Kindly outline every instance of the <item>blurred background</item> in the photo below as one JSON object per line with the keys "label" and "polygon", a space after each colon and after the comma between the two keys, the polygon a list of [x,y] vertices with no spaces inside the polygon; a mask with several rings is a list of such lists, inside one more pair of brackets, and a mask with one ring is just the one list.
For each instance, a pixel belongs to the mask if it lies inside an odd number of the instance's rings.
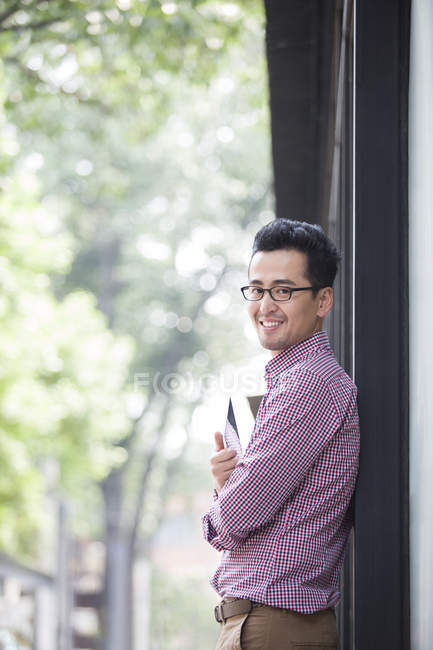
{"label": "blurred background", "polygon": [[218,628],[211,614],[218,597],[207,582],[220,558],[202,539],[200,517],[212,500],[212,480],[208,469],[214,431],[223,426],[230,394],[233,398],[242,437],[248,437],[253,421],[245,395],[261,394],[264,356],[247,321],[239,287],[244,283],[252,238],[261,225],[274,218],[264,34],[264,8],[257,0],[229,2],[142,0],[12,0],[0,2],[0,126],[1,158],[0,231],[0,649],[204,650],[213,648]]}
{"label": "blurred background", "polygon": [[234,0],[0,0],[0,650],[212,650],[218,630],[211,611],[218,598],[207,582],[220,561],[217,553],[202,540],[200,518],[212,500],[212,480],[208,470],[214,431],[223,427],[231,395],[244,445],[254,422],[247,398],[262,394],[264,355],[248,322],[239,288],[245,282],[252,238],[261,225],[279,216],[320,223],[344,254],[335,286],[335,306],[326,326],[337,358],[358,385],[362,436],[361,466],[354,507],[354,528],[340,580],[342,598],[337,611],[341,650],[430,650],[433,646],[432,408],[431,302],[425,299],[433,282],[432,0]]}

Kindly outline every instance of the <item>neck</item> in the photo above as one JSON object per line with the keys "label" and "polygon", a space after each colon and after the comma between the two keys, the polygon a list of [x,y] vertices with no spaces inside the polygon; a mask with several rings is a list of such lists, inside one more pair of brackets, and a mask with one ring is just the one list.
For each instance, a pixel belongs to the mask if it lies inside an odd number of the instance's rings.
{"label": "neck", "polygon": [[[315,327],[313,331],[308,335],[304,338],[289,346],[287,347],[293,347],[298,344],[310,338],[319,332],[322,331],[322,327],[317,327]],[[273,350],[272,353],[272,357],[274,357],[279,354],[284,350],[282,349],[280,350]],[[288,348],[283,348],[286,349]]]}

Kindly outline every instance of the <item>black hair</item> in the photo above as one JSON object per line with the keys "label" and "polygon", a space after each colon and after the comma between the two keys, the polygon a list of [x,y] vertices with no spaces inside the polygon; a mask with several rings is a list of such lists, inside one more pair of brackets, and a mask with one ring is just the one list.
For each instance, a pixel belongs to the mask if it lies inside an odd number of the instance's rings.
{"label": "black hair", "polygon": [[326,287],[332,287],[341,257],[335,245],[326,235],[320,225],[283,218],[276,219],[262,227],[255,236],[253,245],[252,256],[259,251],[268,252],[276,250],[295,250],[305,253],[307,257],[306,276],[312,285],[319,288]]}

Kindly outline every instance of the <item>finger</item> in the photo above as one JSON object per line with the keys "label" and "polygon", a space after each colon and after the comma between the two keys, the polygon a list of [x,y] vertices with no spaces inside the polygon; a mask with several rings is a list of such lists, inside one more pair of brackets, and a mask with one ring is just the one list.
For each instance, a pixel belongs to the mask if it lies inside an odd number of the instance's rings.
{"label": "finger", "polygon": [[211,468],[211,470],[212,474],[216,476],[219,475],[223,474],[227,472],[231,473],[234,469],[235,465],[219,465]]}
{"label": "finger", "polygon": [[219,463],[216,465],[212,465],[211,468],[211,472],[215,475],[219,475],[223,474],[227,472],[231,473],[237,465],[238,463],[238,459],[236,458],[231,460],[224,463]]}
{"label": "finger", "polygon": [[238,463],[238,458],[239,457],[235,456],[233,458],[227,459],[224,463],[218,464],[218,468],[220,468],[223,472],[224,470],[225,469],[233,469]]}
{"label": "finger", "polygon": [[236,457],[236,451],[233,449],[227,449],[229,448],[218,451],[211,456],[211,463],[218,463],[225,462],[232,459]]}
{"label": "finger", "polygon": [[224,449],[224,442],[223,437],[221,432],[215,432],[214,434],[216,449],[216,451],[219,451]]}

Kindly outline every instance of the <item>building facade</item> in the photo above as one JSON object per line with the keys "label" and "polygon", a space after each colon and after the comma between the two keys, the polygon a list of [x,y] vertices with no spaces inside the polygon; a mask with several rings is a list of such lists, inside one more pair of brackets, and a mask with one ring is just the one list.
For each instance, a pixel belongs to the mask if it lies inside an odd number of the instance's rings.
{"label": "building facade", "polygon": [[343,598],[338,611],[342,650],[431,650],[433,646],[433,389],[431,375],[433,361],[431,290],[433,278],[433,6],[432,0],[322,0],[266,0],[268,61],[277,216],[319,222],[343,250],[342,270],[336,287],[337,305],[329,330],[339,359],[358,384],[361,428],[361,466],[354,504],[354,529],[342,577]]}

